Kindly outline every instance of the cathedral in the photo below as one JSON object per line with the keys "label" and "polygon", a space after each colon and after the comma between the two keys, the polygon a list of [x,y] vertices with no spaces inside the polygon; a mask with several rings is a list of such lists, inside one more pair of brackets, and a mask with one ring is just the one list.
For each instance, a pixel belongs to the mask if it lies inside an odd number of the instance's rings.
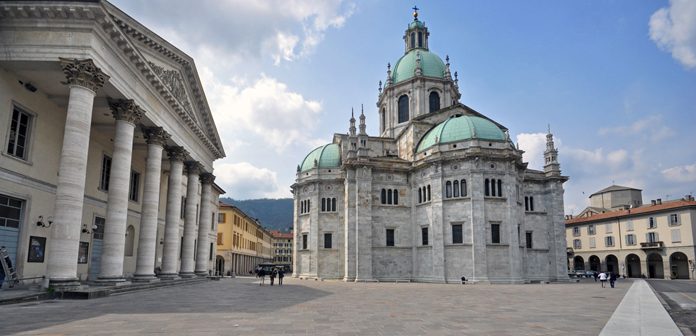
{"label": "cathedral", "polygon": [[448,56],[444,60],[429,50],[429,30],[416,11],[403,36],[405,52],[392,67],[388,64],[386,82],[380,86],[377,102],[380,135],[374,137],[366,133],[365,115],[361,112],[357,129],[355,116],[351,116],[348,134],[336,133],[330,143],[312,150],[297,167],[296,182],[291,186],[294,197],[294,222],[293,277],[313,279],[340,279],[346,281],[410,281],[443,283],[460,282],[463,277],[472,282],[493,283],[520,283],[568,280],[563,204],[563,184],[569,178],[562,175],[552,134],[548,132],[543,171],[528,169],[522,157],[523,151],[515,146],[506,127],[461,103],[457,75],[452,76]]}

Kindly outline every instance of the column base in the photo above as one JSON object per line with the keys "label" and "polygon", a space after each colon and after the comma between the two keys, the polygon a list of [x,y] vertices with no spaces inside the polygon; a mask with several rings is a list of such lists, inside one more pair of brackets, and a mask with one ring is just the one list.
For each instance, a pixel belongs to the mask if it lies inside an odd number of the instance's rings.
{"label": "column base", "polygon": [[194,272],[180,272],[179,275],[182,278],[193,278],[197,276]]}
{"label": "column base", "polygon": [[48,286],[49,287],[60,291],[65,290],[71,290],[80,288],[81,284],[80,280],[76,277],[77,278],[63,279],[49,279]]}
{"label": "column base", "polygon": [[209,272],[207,271],[197,271],[196,270],[195,275],[200,277],[204,277],[209,275]]}
{"label": "column base", "polygon": [[345,282],[354,282],[355,280],[355,278],[353,277],[344,277],[343,280]]}
{"label": "column base", "polygon": [[98,277],[95,282],[98,284],[103,285],[122,286],[131,284],[131,282],[127,280],[123,277]]}
{"label": "column base", "polygon": [[372,278],[357,278],[353,281],[356,282],[379,282],[379,280]]}
{"label": "column base", "polygon": [[175,280],[180,279],[179,274],[177,273],[160,273],[158,276],[159,279],[164,280]]}
{"label": "column base", "polygon": [[153,274],[145,274],[141,275],[139,274],[135,274],[131,280],[132,282],[145,283],[149,283],[158,282],[161,280],[158,278]]}

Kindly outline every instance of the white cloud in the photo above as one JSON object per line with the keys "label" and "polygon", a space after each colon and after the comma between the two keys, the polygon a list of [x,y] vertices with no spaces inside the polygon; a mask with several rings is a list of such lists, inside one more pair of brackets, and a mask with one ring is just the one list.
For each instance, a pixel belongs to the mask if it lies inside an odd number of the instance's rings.
{"label": "white cloud", "polygon": [[205,71],[203,76],[211,78],[206,78],[206,89],[217,126],[224,141],[239,141],[240,132],[234,131],[247,131],[255,135],[257,140],[265,142],[278,152],[285,150],[289,145],[299,145],[308,147],[315,143],[310,134],[315,130],[321,111],[321,104],[317,101],[307,99],[300,94],[289,90],[286,84],[282,83],[275,79],[263,75],[253,83],[247,83],[237,80],[239,86],[226,84],[220,82],[210,76],[211,71]]}
{"label": "white cloud", "polygon": [[289,197],[289,192],[279,188],[276,172],[266,168],[259,168],[247,162],[235,163],[227,163],[219,161],[215,163],[216,183],[222,187],[227,193],[225,196],[237,199],[264,198],[270,198]]}
{"label": "white cloud", "polygon": [[599,134],[605,136],[609,135],[636,136],[646,137],[651,141],[656,142],[670,137],[673,133],[672,129],[664,125],[663,118],[659,115],[651,115],[637,120],[630,124],[621,126],[600,128]]}
{"label": "white cloud", "polygon": [[688,165],[677,166],[662,170],[662,174],[664,177],[666,179],[673,182],[696,182],[696,163]]}
{"label": "white cloud", "polygon": [[565,154],[572,160],[576,161],[581,164],[589,164],[596,165],[604,162],[604,158],[603,149],[599,148],[593,150],[579,149],[571,148],[567,148],[562,152]]}
{"label": "white cloud", "polygon": [[658,10],[652,15],[649,22],[650,34],[650,38],[661,48],[672,53],[672,57],[688,68],[696,68],[696,1],[690,0],[670,0],[669,6]]}
{"label": "white cloud", "polygon": [[621,166],[628,161],[628,152],[624,149],[621,149],[607,153],[606,160],[608,164],[614,167],[619,167]]}
{"label": "white cloud", "polygon": [[517,143],[522,151],[523,149],[523,160],[528,163],[528,167],[531,169],[543,170],[544,158],[543,154],[546,146],[546,133],[521,133],[516,136]]}
{"label": "white cloud", "polygon": [[316,45],[321,42],[327,30],[340,28],[353,13],[355,9],[354,3],[341,0],[281,0],[259,1],[233,0],[197,0],[196,11],[191,11],[191,1],[179,0],[152,0],[137,2],[114,0],[118,6],[129,12],[137,12],[143,16],[135,18],[140,21],[179,47],[194,53],[197,61],[200,57],[198,49],[216,50],[213,55],[218,55],[217,64],[243,59],[257,59],[261,57],[269,57],[274,60],[291,61],[311,53]]}

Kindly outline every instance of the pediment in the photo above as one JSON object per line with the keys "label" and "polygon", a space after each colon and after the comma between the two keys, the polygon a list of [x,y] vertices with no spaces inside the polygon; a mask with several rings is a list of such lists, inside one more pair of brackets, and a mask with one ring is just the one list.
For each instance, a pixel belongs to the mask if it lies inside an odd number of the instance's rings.
{"label": "pediment", "polygon": [[178,69],[174,69],[160,63],[156,63],[148,59],[148,64],[163,83],[166,88],[174,97],[186,112],[191,116],[195,118],[197,123],[199,123],[200,118],[198,118],[192,106],[190,96],[188,92],[187,86],[180,71]]}

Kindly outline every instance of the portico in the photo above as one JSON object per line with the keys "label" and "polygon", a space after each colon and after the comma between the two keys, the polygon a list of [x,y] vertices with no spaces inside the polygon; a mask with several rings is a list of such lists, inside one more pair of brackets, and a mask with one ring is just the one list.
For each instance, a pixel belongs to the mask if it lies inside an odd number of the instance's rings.
{"label": "portico", "polygon": [[211,226],[221,188],[214,186],[213,161],[225,155],[192,59],[108,2],[39,2],[42,6],[27,6],[27,2],[6,2],[0,15],[0,117],[4,126],[0,129],[0,139],[4,140],[0,170],[0,196],[18,204],[20,224],[11,240],[17,239],[11,257],[22,277],[46,276],[52,286],[73,286],[85,280],[119,284],[132,280],[157,281],[157,273],[164,278],[207,273],[214,268],[214,260],[210,260],[210,243],[216,240]]}

